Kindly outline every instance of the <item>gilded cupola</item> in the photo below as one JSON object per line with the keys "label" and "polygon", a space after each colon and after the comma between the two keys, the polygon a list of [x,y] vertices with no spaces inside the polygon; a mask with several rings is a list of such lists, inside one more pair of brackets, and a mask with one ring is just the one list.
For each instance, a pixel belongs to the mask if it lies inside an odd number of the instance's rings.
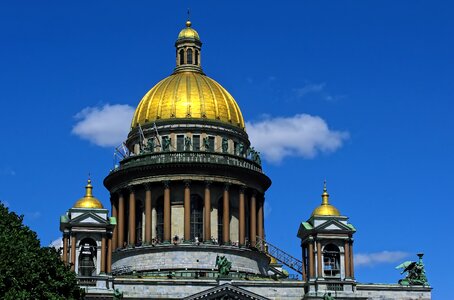
{"label": "gilded cupola", "polygon": [[244,130],[245,124],[240,108],[231,94],[217,82],[204,74],[201,65],[201,49],[202,43],[196,30],[192,28],[192,23],[187,21],[186,26],[179,34],[175,43],[176,51],[176,65],[173,74],[157,83],[152,89],[147,92],[140,102],[135,111],[131,125],[131,129],[149,123],[181,119],[226,123]]}
{"label": "gilded cupola", "polygon": [[76,208],[103,208],[102,204],[98,199],[94,197],[92,192],[93,188],[92,184],[90,179],[88,179],[87,184],[85,187],[86,191],[85,196],[76,201],[76,202],[73,207]]}
{"label": "gilded cupola", "polygon": [[329,195],[327,191],[326,182],[325,180],[324,184],[322,196],[322,204],[315,209],[312,213],[312,216],[340,216],[340,213],[338,209],[330,204],[329,203]]}

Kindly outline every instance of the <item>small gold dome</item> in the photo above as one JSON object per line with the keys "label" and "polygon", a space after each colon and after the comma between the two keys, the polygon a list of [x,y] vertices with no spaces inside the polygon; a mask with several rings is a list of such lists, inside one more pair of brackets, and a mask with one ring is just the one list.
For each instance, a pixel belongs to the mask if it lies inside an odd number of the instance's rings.
{"label": "small gold dome", "polygon": [[200,38],[198,32],[192,28],[191,27],[192,23],[188,20],[186,23],[186,28],[185,28],[182,30],[180,32],[178,36],[178,40],[187,38],[200,40]]}
{"label": "small gold dome", "polygon": [[243,117],[239,107],[235,100],[219,83],[200,72],[192,71],[181,71],[175,73],[156,84],[143,98],[140,102],[135,111],[131,126],[133,128],[139,125],[158,120],[181,118],[184,119],[198,119],[218,121],[230,124],[244,129],[245,125]]}
{"label": "small gold dome", "polygon": [[329,195],[327,191],[326,184],[326,180],[324,183],[324,187],[322,195],[322,204],[315,209],[314,210],[311,216],[340,216],[340,214],[339,210],[330,204],[329,203]]}
{"label": "small gold dome", "polygon": [[73,207],[76,208],[103,208],[103,206],[101,202],[96,198],[92,195],[92,191],[93,187],[91,184],[91,180],[89,178],[87,184],[85,188],[86,192],[84,197],[77,200]]}

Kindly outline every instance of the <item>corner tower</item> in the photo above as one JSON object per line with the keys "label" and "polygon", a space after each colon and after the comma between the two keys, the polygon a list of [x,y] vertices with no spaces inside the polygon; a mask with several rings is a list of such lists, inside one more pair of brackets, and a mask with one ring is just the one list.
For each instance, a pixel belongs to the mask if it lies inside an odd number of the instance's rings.
{"label": "corner tower", "polygon": [[303,279],[306,283],[305,292],[309,296],[322,296],[328,292],[353,292],[353,286],[356,284],[354,278],[353,251],[353,234],[357,231],[348,221],[348,217],[341,215],[338,209],[329,203],[329,196],[325,181],[323,189],[321,205],[314,209],[311,216],[308,221],[301,223],[297,235],[301,240],[303,268]]}
{"label": "corner tower", "polygon": [[256,242],[256,237],[264,238],[264,209],[265,193],[272,181],[263,173],[259,155],[251,146],[240,109],[234,98],[217,82],[204,74],[201,65],[202,41],[189,20],[179,34],[176,43],[176,66],[172,74],[162,80],[147,92],[136,108],[131,125],[131,129],[125,144],[129,153],[104,180],[104,184],[111,194],[112,215],[117,218],[118,225],[113,234],[113,273],[130,273],[159,275],[172,273],[177,277],[197,274],[212,278],[216,272],[214,266],[217,255],[222,255],[232,262],[238,277],[254,275],[266,277],[268,260],[267,255],[250,249]]}

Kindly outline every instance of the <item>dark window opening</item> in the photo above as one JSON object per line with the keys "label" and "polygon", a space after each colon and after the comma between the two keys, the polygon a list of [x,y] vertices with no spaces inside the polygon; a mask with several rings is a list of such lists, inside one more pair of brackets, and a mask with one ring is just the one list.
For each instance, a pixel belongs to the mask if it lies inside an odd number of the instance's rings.
{"label": "dark window opening", "polygon": [[200,136],[198,135],[193,135],[193,151],[200,151]]}
{"label": "dark window opening", "polygon": [[199,51],[195,50],[195,65],[199,65]]}
{"label": "dark window opening", "polygon": [[217,207],[218,225],[218,242],[219,244],[223,244],[223,222],[223,199],[222,197],[218,200]]}
{"label": "dark window opening", "polygon": [[161,242],[163,241],[164,225],[164,206],[163,204],[164,200],[162,196],[157,199],[156,213],[157,217],[156,224],[156,242],[160,243]]}
{"label": "dark window opening", "polygon": [[213,152],[215,151],[215,137],[211,136],[208,137],[209,150]]}
{"label": "dark window opening", "polygon": [[193,53],[192,49],[188,49],[187,52],[187,64],[192,64],[193,62]]}
{"label": "dark window opening", "polygon": [[80,249],[79,260],[79,269],[78,273],[82,276],[91,276],[96,275],[96,268],[95,263],[97,251],[96,242],[90,238],[86,238],[81,241],[79,245]]}
{"label": "dark window opening", "polygon": [[203,239],[203,202],[202,198],[198,195],[191,195],[190,216],[190,238],[193,242],[197,239],[200,243]]}
{"label": "dark window opening", "polygon": [[184,50],[180,50],[179,53],[179,61],[180,65],[183,65],[184,63]]}
{"label": "dark window opening", "polygon": [[177,151],[184,151],[184,135],[177,135]]}
{"label": "dark window opening", "polygon": [[329,277],[340,277],[340,252],[338,247],[332,244],[329,244],[324,247],[323,254],[323,262],[324,276]]}

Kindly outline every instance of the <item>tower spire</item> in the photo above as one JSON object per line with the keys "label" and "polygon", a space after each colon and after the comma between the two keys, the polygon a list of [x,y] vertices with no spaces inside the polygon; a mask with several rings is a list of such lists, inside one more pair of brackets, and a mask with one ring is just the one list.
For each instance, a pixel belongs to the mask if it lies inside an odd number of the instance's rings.
{"label": "tower spire", "polygon": [[322,205],[329,205],[329,195],[327,191],[326,180],[324,180],[323,191],[322,196],[321,194],[322,198]]}

